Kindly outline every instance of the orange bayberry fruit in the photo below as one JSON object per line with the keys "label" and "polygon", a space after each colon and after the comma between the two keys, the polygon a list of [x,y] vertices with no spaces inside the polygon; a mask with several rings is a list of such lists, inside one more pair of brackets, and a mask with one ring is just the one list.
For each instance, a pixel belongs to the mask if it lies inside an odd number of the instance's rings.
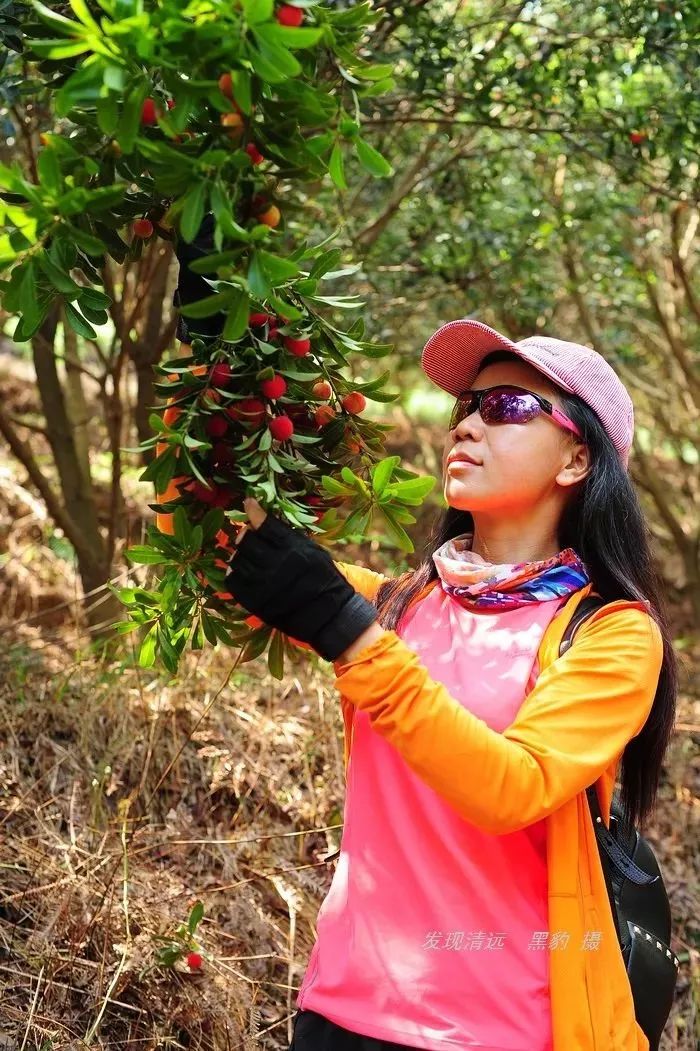
{"label": "orange bayberry fruit", "polygon": [[238,112],[229,112],[221,115],[220,122],[222,126],[228,129],[228,136],[233,140],[239,139],[243,132],[244,126],[244,120]]}
{"label": "orange bayberry fruit", "polygon": [[283,376],[276,375],[271,378],[261,382],[260,387],[261,392],[267,397],[272,399],[276,399],[284,395],[287,389],[287,384]]}
{"label": "orange bayberry fruit", "polygon": [[233,82],[231,72],[225,72],[219,77],[218,84],[221,91],[228,99],[233,100]]}
{"label": "orange bayberry fruit", "polygon": [[245,151],[251,159],[251,160],[254,165],[258,165],[265,160],[264,156],[260,152],[254,143],[248,143],[245,147]]}
{"label": "orange bayberry fruit", "polygon": [[279,441],[284,441],[289,439],[294,432],[294,426],[291,419],[286,415],[281,415],[274,418],[270,421],[268,426],[273,438]]}
{"label": "orange bayberry fruit", "polygon": [[148,98],[143,102],[141,117],[141,123],[144,125],[149,126],[156,125],[158,116],[156,104],[154,98]]}
{"label": "orange bayberry fruit", "polygon": [[228,431],[228,425],[225,418],[219,414],[208,419],[205,424],[205,429],[208,436],[213,437],[222,437]]}
{"label": "orange bayberry fruit", "polygon": [[187,953],[186,961],[191,970],[197,970],[202,967],[203,959],[200,953],[194,952]]}
{"label": "orange bayberry fruit", "polygon": [[154,228],[152,222],[146,218],[142,218],[134,221],[132,228],[134,236],[138,238],[145,239],[149,238],[153,233]]}
{"label": "orange bayberry fruit", "polygon": [[284,345],[290,352],[296,356],[304,356],[309,353],[311,347],[311,343],[309,339],[305,338],[300,339],[287,336],[284,340]]}
{"label": "orange bayberry fruit", "polygon": [[258,427],[262,424],[266,416],[266,408],[264,403],[258,398],[244,398],[231,405],[226,411],[230,418],[240,422]]}
{"label": "orange bayberry fruit", "polygon": [[322,405],[315,409],[313,416],[317,427],[320,428],[328,424],[333,419],[336,417],[336,412],[330,405]]}
{"label": "orange bayberry fruit", "polygon": [[266,210],[257,216],[259,222],[272,228],[274,228],[278,226],[281,220],[281,211],[274,205],[270,205]]}
{"label": "orange bayberry fruit", "polygon": [[332,392],[331,386],[326,380],[322,380],[315,383],[312,388],[312,394],[316,397],[322,399],[326,399],[330,397]]}
{"label": "orange bayberry fruit", "polygon": [[276,18],[279,24],[292,27],[297,27],[301,25],[304,17],[302,9],[288,4],[284,4],[277,9]]}
{"label": "orange bayberry fruit", "polygon": [[342,397],[341,402],[343,407],[348,413],[357,414],[362,412],[366,406],[366,400],[362,392],[354,391]]}
{"label": "orange bayberry fruit", "polygon": [[179,408],[172,406],[168,406],[165,410],[163,416],[163,421],[168,427],[172,427],[181,414],[182,410]]}
{"label": "orange bayberry fruit", "polygon": [[211,380],[214,385],[219,386],[224,386],[231,380],[233,373],[231,366],[226,363],[219,363],[214,365],[211,371]]}

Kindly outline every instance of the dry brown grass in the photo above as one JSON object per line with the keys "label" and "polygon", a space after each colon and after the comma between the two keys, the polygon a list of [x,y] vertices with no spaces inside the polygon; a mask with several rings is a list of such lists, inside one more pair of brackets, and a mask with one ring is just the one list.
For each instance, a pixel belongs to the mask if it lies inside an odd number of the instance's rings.
{"label": "dry brown grass", "polygon": [[[312,831],[339,824],[343,780],[340,719],[326,670],[301,655],[299,670],[280,683],[270,677],[263,662],[233,670],[230,654],[208,652],[168,686],[142,670],[68,655],[64,647],[21,632],[0,654],[0,715],[5,743],[1,770],[0,823],[2,846],[0,1047],[79,1048],[91,1033],[93,1046],[235,1049],[288,1047],[288,1023],[313,940],[316,914],[332,877],[332,864],[320,860],[338,844],[339,828]],[[183,961],[173,969],[157,968],[158,935],[172,935],[197,897],[205,903],[205,916],[198,932],[205,960],[202,972],[191,973]]]}

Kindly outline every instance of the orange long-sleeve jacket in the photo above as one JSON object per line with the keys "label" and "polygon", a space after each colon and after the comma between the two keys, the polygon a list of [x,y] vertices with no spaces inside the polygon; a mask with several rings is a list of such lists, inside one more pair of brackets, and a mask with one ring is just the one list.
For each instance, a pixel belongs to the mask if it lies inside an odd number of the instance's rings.
{"label": "orange long-sleeve jacket", "polygon": [[[512,723],[502,734],[493,730],[451,696],[442,684],[432,678],[414,651],[393,631],[386,631],[347,662],[333,662],[342,707],[346,771],[352,745],[353,712],[356,707],[367,712],[374,730],[384,736],[418,775],[468,821],[493,835],[505,834],[546,819],[549,931],[567,931],[569,938],[550,953],[550,995],[554,1051],[649,1051],[649,1042],[635,1018],[631,989],[618,943],[585,790],[595,782],[603,816],[608,820],[618,764],[627,742],[641,730],[652,707],[662,660],[661,632],[641,603],[622,601],[607,604],[578,630],[575,644],[557,660],[564,631],[579,603],[593,589],[590,585],[571,595],[547,628],[538,651],[539,677]],[[344,562],[335,565],[360,593],[373,602],[384,575]],[[595,953],[580,949],[586,931],[601,932],[600,943]],[[251,627],[263,624],[259,617],[246,618]],[[413,599],[418,601],[436,581]]]}

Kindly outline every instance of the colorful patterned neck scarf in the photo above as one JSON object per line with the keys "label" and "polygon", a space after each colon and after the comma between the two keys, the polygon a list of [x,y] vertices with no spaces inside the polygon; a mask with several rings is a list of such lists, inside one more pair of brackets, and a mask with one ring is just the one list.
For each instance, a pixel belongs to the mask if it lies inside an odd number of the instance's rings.
{"label": "colorful patterned neck scarf", "polygon": [[491,564],[470,550],[474,533],[465,533],[444,543],[432,554],[444,591],[456,597],[468,608],[508,610],[532,603],[567,596],[588,584],[590,579],[584,565],[572,548],[566,548],[550,559],[512,564]]}

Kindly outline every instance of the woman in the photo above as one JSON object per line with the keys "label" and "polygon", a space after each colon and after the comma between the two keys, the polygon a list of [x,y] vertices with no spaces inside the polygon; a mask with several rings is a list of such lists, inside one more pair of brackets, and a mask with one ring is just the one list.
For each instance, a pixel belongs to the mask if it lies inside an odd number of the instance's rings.
{"label": "woman", "polygon": [[[575,343],[538,336],[515,343],[478,321],[458,320],[441,327],[426,344],[421,364],[431,380],[457,397],[443,452],[445,510],[417,568],[395,580],[332,560],[326,550],[250,500],[225,583],[232,596],[254,615],[332,660],[344,714],[347,790],[342,848],[329,892],[319,911],[316,942],[299,992],[291,1051],[385,1051],[390,1048],[479,1048],[483,1051],[647,1051],[649,1043],[638,1024],[613,922],[585,793],[594,782],[606,822],[617,773],[627,820],[642,823],[652,810],[674,717],[676,666],[640,504],[626,471],[633,433],[632,403],[620,380],[600,355]],[[559,642],[579,602],[592,592],[607,603],[580,628],[570,649],[558,660]]]}
{"label": "woman", "polygon": [[[333,662],[344,718],[347,791],[342,849],[330,889],[318,915],[318,935],[297,1000],[294,1049],[495,1048],[511,1051],[647,1051],[648,1042],[638,1025],[611,913],[584,789],[594,782],[606,821],[618,772],[625,816],[638,825],[650,815],[675,714],[676,666],[641,510],[626,470],[633,433],[633,408],[626,390],[602,356],[578,344],[536,336],[516,344],[478,321],[460,320],[443,325],[425,345],[422,362],[428,377],[457,398],[442,457],[446,511],[437,523],[418,568],[395,580],[333,559],[323,547],[247,500],[251,528],[240,531],[227,580],[228,593],[252,613],[250,624],[268,623]],[[591,593],[601,595],[607,605],[579,629],[572,648],[558,661],[559,642],[580,601]],[[207,294],[206,282],[183,265],[176,298],[183,304]],[[181,264],[211,250],[211,225],[179,253]],[[219,316],[196,324],[208,336],[220,330]],[[178,336],[190,338],[182,319]],[[472,462],[449,462],[455,453]]]}

